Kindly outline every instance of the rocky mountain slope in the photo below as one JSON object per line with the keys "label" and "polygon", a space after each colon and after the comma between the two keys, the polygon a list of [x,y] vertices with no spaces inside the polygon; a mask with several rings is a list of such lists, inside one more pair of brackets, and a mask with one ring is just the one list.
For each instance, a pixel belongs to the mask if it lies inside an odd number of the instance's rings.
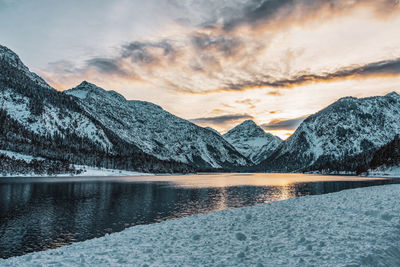
{"label": "rocky mountain slope", "polygon": [[95,85],[85,81],[76,87],[65,92],[67,95],[76,97],[80,99],[79,103],[88,113],[94,116],[111,131],[123,140],[140,148],[145,152],[163,160],[172,160],[189,164],[201,168],[226,168],[242,166],[246,166],[250,163],[247,159],[235,150],[232,146],[216,133],[198,126],[186,120],[177,117],[164,110],[159,106],[148,102],[127,100],[121,95],[113,91],[107,91]]}
{"label": "rocky mountain slope", "polygon": [[253,163],[257,164],[264,160],[272,154],[280,144],[283,141],[278,137],[274,136],[271,134],[266,132],[254,122],[251,120],[247,120],[242,123],[238,125],[223,135],[223,137],[239,151],[243,155],[250,159]]}
{"label": "rocky mountain slope", "polygon": [[315,114],[310,116],[302,123],[291,137],[279,146],[275,152],[258,166],[258,170],[281,171],[303,171],[311,170],[334,171],[356,171],[363,168],[372,158],[373,153],[393,139],[395,135],[400,133],[400,95],[395,92],[383,96],[360,98],[346,97],[341,99]]}
{"label": "rocky mountain slope", "polygon": [[14,52],[4,46],[0,46],[0,149],[36,156],[41,156],[50,160],[96,166],[159,172],[168,172],[172,170],[183,171],[190,169],[187,165],[174,162],[165,162],[145,153],[134,145],[126,142],[99,122],[94,115],[90,114],[78,104],[79,99],[57,91],[50,86],[42,79],[28,69]]}

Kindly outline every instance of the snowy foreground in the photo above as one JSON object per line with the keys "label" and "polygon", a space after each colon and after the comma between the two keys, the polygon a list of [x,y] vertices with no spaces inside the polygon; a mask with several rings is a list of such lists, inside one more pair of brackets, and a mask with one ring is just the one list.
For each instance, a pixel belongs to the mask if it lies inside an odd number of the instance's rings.
{"label": "snowy foreground", "polygon": [[0,266],[131,266],[275,266],[281,265],[292,266],[314,265],[319,266],[400,266],[400,185],[381,186],[349,190],[331,194],[302,197],[273,203],[200,215],[149,225],[131,227],[122,232],[56,249],[35,253],[0,261]]}

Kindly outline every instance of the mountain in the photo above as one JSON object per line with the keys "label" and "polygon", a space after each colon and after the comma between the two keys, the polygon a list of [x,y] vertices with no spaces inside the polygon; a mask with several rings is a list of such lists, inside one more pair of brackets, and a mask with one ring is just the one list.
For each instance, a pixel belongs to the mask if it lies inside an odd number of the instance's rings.
{"label": "mountain", "polygon": [[375,152],[371,161],[368,167],[368,169],[386,168],[396,166],[400,166],[400,139],[399,135],[396,135],[394,139],[385,145],[383,146]]}
{"label": "mountain", "polygon": [[395,92],[382,96],[360,98],[346,97],[339,100],[317,113],[308,117],[288,140],[282,143],[274,153],[257,167],[259,170],[278,171],[307,171],[311,170],[330,171],[358,171],[365,167],[371,159],[373,154],[381,147],[393,139],[395,135],[400,133],[400,96]]}
{"label": "mountain", "polygon": [[228,168],[248,165],[249,161],[239,153],[227,142],[219,135],[211,131],[198,126],[188,121],[175,116],[164,110],[159,106],[148,102],[132,100],[127,100],[121,95],[113,91],[107,91],[93,84],[84,81],[76,87],[65,92],[67,95],[76,97],[80,99],[79,103],[89,114],[93,114],[101,123],[123,140],[138,147],[147,153],[163,160],[172,160],[185,163],[191,165],[204,169],[217,168]]}
{"label": "mountain", "polygon": [[0,73],[3,76],[2,79],[7,79],[6,75],[7,71],[7,69],[11,68],[12,69],[17,70],[25,76],[30,80],[44,88],[50,89],[54,90],[51,86],[46,83],[43,79],[36,74],[32,72],[30,72],[28,67],[26,67],[20,59],[18,55],[8,48],[4,46],[0,45],[0,61],[2,65],[2,70],[5,71]]}
{"label": "mountain", "polygon": [[143,171],[162,172],[180,171],[185,172],[193,169],[183,163],[163,161],[145,153],[134,145],[126,142],[106,127],[92,115],[79,105],[79,99],[55,90],[37,75],[29,71],[16,54],[4,46],[0,46],[0,149],[29,155],[42,157],[54,161],[60,161],[64,164],[68,163]]}
{"label": "mountain", "polygon": [[243,155],[250,159],[253,163],[257,164],[264,160],[272,154],[280,144],[283,141],[278,137],[274,136],[271,134],[266,132],[254,122],[251,120],[247,120],[242,123],[238,125],[223,135],[223,137],[239,151]]}

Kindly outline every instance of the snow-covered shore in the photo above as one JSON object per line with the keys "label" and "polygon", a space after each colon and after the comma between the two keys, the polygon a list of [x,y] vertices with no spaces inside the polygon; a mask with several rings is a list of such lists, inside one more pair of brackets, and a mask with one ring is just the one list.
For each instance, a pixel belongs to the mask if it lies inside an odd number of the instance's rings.
{"label": "snow-covered shore", "polygon": [[400,266],[400,185],[381,186],[355,189],[331,194],[303,197],[261,205],[187,217],[155,224],[131,227],[121,232],[59,248],[25,255],[0,261],[0,266],[150,266],[302,266],[306,265],[325,266]]}
{"label": "snow-covered shore", "polygon": [[400,166],[391,166],[389,167],[383,166],[374,170],[369,171],[367,175],[365,176],[372,177],[383,177],[396,178],[400,178]]}
{"label": "snow-covered shore", "polygon": [[149,173],[144,173],[132,171],[113,169],[99,168],[95,167],[79,165],[75,165],[75,168],[78,169],[82,170],[82,173],[78,174],[74,174],[73,176],[144,176],[153,175],[155,174]]}
{"label": "snow-covered shore", "polygon": [[5,174],[0,174],[0,178],[3,177],[83,177],[114,176],[144,176],[155,175],[151,173],[144,173],[124,170],[112,169],[100,168],[89,166],[75,165],[76,170],[82,170],[82,172],[77,174],[64,173],[48,175],[31,173],[27,174],[9,174],[3,175]]}

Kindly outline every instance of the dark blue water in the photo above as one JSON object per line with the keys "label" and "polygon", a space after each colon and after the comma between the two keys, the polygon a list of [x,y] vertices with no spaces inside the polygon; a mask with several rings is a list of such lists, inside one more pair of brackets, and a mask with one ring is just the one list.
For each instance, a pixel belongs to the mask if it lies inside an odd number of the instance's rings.
{"label": "dark blue water", "polygon": [[396,180],[385,179],[371,180],[344,176],[340,177],[297,174],[221,174],[215,175],[167,176],[131,177],[119,178],[113,177],[99,178],[0,178],[0,257],[5,258],[61,246],[75,242],[102,236],[108,233],[117,232],[134,225],[148,224],[195,214],[253,205],[302,196],[329,193],[351,188],[397,183]]}

